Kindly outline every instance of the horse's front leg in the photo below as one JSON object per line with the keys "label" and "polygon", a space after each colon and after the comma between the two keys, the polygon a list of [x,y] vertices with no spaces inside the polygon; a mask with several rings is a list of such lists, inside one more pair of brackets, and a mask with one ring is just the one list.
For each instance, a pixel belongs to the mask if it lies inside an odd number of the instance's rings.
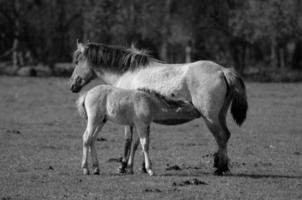
{"label": "horse's front leg", "polygon": [[121,173],[126,173],[126,170],[129,156],[132,142],[133,132],[133,127],[131,126],[125,126],[125,135],[124,152],[122,158],[121,164],[119,168],[118,167],[118,172]]}

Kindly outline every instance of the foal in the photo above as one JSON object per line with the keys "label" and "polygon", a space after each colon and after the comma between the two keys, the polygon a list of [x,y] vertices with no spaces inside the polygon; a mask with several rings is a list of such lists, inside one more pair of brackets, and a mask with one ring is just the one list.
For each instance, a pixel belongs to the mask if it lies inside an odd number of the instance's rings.
{"label": "foal", "polygon": [[87,120],[87,126],[83,136],[83,154],[82,163],[83,175],[89,175],[88,164],[88,151],[90,150],[92,160],[93,174],[99,174],[99,167],[95,145],[95,141],[98,134],[106,122],[108,120],[121,125],[127,125],[132,128],[135,127],[138,134],[143,151],[146,171],[151,177],[154,173],[151,167],[151,163],[149,155],[149,139],[150,125],[152,121],[157,120],[165,119],[170,115],[176,112],[189,112],[193,115],[197,115],[200,113],[195,113],[192,104],[180,101],[169,99],[153,91],[143,90],[133,90],[116,88],[109,85],[99,85],[90,90],[79,98],[78,103],[78,110]]}

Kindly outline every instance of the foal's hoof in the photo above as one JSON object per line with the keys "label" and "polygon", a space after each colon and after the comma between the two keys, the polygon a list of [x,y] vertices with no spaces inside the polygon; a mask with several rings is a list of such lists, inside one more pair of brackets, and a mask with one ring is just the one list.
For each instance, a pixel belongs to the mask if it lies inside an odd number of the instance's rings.
{"label": "foal's hoof", "polygon": [[127,168],[126,171],[127,174],[134,174],[134,172],[133,168]]}
{"label": "foal's hoof", "polygon": [[154,176],[154,172],[150,169],[148,169],[147,172],[149,176]]}
{"label": "foal's hoof", "polygon": [[123,174],[127,173],[127,172],[126,168],[122,167],[119,167],[118,169],[118,173]]}
{"label": "foal's hoof", "polygon": [[83,171],[83,175],[89,175],[89,170],[86,168],[84,168]]}

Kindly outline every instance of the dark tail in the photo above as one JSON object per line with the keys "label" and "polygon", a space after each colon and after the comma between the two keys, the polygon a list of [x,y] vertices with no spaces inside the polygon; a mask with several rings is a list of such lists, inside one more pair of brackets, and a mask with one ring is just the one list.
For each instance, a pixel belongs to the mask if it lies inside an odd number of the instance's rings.
{"label": "dark tail", "polygon": [[83,93],[83,95],[82,93],[77,101],[77,108],[80,115],[82,117],[87,120],[87,114],[85,106],[85,98],[87,93]]}
{"label": "dark tail", "polygon": [[238,73],[231,69],[224,69],[224,73],[229,89],[230,94],[228,95],[231,95],[232,102],[231,109],[231,113],[235,122],[240,126],[244,121],[246,118],[248,107],[247,97],[246,92],[246,88],[244,83],[242,79],[239,75]]}

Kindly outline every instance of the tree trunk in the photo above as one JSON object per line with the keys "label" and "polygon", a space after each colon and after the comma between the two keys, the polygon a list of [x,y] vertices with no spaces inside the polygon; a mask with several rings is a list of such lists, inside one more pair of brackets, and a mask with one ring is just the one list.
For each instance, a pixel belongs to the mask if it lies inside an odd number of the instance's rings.
{"label": "tree trunk", "polygon": [[276,54],[277,50],[277,42],[275,37],[272,37],[271,44],[271,48],[270,63],[271,67],[276,68],[277,68],[277,52]]}
{"label": "tree trunk", "polygon": [[[12,61],[14,70],[17,70],[19,66],[18,58],[19,52],[19,44],[20,26],[19,16],[20,15],[16,14],[14,21],[14,35],[13,44]],[[20,4],[19,0],[15,1],[14,0],[14,4],[15,8],[17,14],[18,13],[20,12]]]}
{"label": "tree trunk", "polygon": [[247,45],[246,42],[240,39],[236,38],[235,38],[231,41],[230,46],[231,52],[234,64],[235,69],[240,73],[242,74],[245,68],[246,62]]}
{"label": "tree trunk", "polygon": [[283,47],[282,46],[279,50],[279,63],[280,61],[279,65],[281,69],[284,69],[285,67],[285,51]]}
{"label": "tree trunk", "polygon": [[18,69],[18,48],[19,40],[15,37],[13,41],[13,46],[12,59],[13,67],[14,69]]}
{"label": "tree trunk", "polygon": [[165,12],[165,16],[164,16],[162,29],[161,33],[162,37],[162,42],[160,52],[160,56],[162,60],[168,61],[168,43],[170,23],[170,14],[171,0],[166,0],[164,12]]}
{"label": "tree trunk", "polygon": [[293,54],[292,63],[292,69],[301,70],[302,70],[302,59],[300,55],[302,54],[302,40],[301,42],[300,40],[296,42]]}
{"label": "tree trunk", "polygon": [[192,49],[190,45],[188,43],[185,48],[185,61],[186,63],[190,63],[191,61],[191,55]]}
{"label": "tree trunk", "polygon": [[167,41],[163,41],[161,46],[160,53],[160,58],[165,61],[168,61],[168,45]]}

